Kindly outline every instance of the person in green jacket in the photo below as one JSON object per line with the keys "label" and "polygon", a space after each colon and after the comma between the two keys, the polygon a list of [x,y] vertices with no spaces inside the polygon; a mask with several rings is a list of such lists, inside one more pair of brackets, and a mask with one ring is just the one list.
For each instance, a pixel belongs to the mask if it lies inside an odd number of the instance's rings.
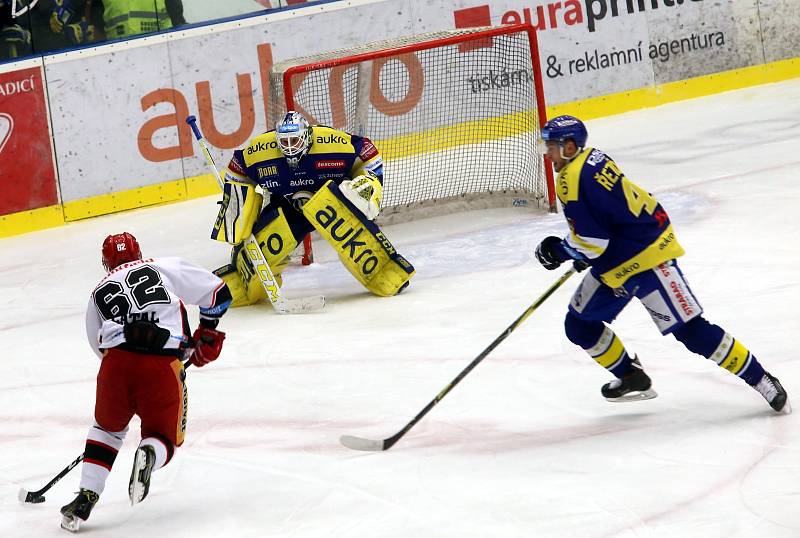
{"label": "person in green jacket", "polygon": [[55,5],[51,15],[50,25],[53,32],[66,34],[74,44],[122,38],[169,29],[186,23],[183,13],[182,0],[54,0]]}

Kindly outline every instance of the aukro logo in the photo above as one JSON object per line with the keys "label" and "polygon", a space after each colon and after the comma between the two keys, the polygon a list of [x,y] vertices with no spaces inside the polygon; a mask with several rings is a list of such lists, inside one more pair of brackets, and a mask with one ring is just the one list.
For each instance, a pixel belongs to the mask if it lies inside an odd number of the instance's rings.
{"label": "aukro logo", "polygon": [[[273,64],[272,45],[266,42],[255,47],[259,74],[235,73],[235,85],[238,93],[239,125],[231,131],[223,132],[214,111],[215,103],[212,97],[210,80],[195,81],[193,94],[182,88],[162,87],[147,93],[140,98],[141,110],[148,116],[140,126],[137,136],[138,149],[143,158],[152,162],[162,162],[180,159],[194,154],[195,148],[191,128],[182,120],[195,110],[207,142],[212,146],[222,149],[233,149],[242,146],[255,134],[256,128],[257,93],[255,83],[260,80],[263,111],[258,113],[264,118],[269,118],[269,74]],[[405,54],[394,58],[379,58],[372,61],[372,73],[381,73],[382,68],[388,61],[399,62],[406,71],[407,85],[404,95],[394,96],[390,99],[384,94],[378,77],[369,94],[369,103],[380,113],[391,116],[403,115],[415,108],[422,98],[425,81],[423,67],[415,54]],[[346,70],[334,70],[328,82],[328,93],[331,105],[331,127],[338,128],[346,126],[348,121],[343,79]],[[172,128],[177,132],[177,144],[165,146],[155,143],[160,137],[159,131]],[[311,123],[320,123],[299,103],[295,103],[295,110],[304,114]],[[325,136],[324,143],[346,143],[346,139],[336,136]],[[215,76],[215,84],[231,84],[220,76]],[[248,147],[248,154],[267,147]],[[158,115],[157,109],[165,106],[171,109]],[[303,77],[295,82],[302,86]]]}

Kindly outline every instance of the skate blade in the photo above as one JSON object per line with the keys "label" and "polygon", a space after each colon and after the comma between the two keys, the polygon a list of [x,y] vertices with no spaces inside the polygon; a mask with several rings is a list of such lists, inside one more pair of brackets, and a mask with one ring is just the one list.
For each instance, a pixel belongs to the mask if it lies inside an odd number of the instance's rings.
{"label": "skate blade", "polygon": [[658,395],[652,388],[644,391],[632,391],[618,398],[606,398],[607,401],[616,403],[620,403],[636,401],[642,401],[656,398]]}
{"label": "skate blade", "polygon": [[145,488],[140,479],[141,471],[146,465],[146,455],[142,450],[137,450],[133,472],[133,479],[129,489],[129,496],[131,505],[135,505],[141,502],[145,496]]}
{"label": "skate blade", "polygon": [[61,528],[71,532],[75,533],[79,531],[82,520],[79,518],[72,516],[63,516],[61,523]]}

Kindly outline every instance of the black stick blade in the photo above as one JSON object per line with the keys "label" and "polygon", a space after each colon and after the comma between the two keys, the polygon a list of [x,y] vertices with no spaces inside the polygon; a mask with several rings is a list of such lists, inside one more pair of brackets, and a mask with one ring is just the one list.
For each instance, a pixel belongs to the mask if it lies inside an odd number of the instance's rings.
{"label": "black stick blade", "polygon": [[354,450],[365,451],[382,451],[389,448],[384,440],[373,440],[350,435],[341,435],[340,440],[341,444],[347,448]]}

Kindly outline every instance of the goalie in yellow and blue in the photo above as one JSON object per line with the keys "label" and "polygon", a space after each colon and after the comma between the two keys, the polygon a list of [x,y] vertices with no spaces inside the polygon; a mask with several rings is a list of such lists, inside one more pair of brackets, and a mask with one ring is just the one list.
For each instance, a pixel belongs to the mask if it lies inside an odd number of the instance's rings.
{"label": "goalie in yellow and blue", "polygon": [[233,296],[233,306],[253,304],[266,296],[242,245],[252,232],[277,279],[288,263],[290,254],[309,232],[315,230],[335,249],[346,268],[369,291],[378,296],[393,296],[404,289],[415,272],[414,267],[399,254],[374,221],[381,209],[383,181],[383,160],[376,146],[367,138],[322,125],[311,125],[302,114],[290,110],[276,125],[275,129],[256,136],[243,148],[235,151],[224,174],[223,200],[211,235],[213,239],[234,245],[230,263],[214,271],[227,284]]}
{"label": "goalie in yellow and blue", "polygon": [[616,163],[601,150],[586,146],[589,131],[577,117],[564,115],[549,120],[542,129],[543,151],[557,172],[556,191],[570,231],[564,238],[550,236],[542,240],[536,250],[536,257],[546,269],[553,270],[569,260],[580,271],[590,268],[571,300],[565,320],[566,337],[617,378],[602,386],[601,393],[609,401],[645,400],[656,397],[650,377],[645,373],[638,357],[631,355],[609,325],[635,297],[641,302],[662,334],[671,334],[689,350],[715,362],[719,366],[737,376],[759,392],[776,412],[791,412],[786,392],[777,378],[768,373],[743,343],[703,317],[703,309],[678,265],[677,258],[684,254],[666,211],[653,195],[627,178]]}

